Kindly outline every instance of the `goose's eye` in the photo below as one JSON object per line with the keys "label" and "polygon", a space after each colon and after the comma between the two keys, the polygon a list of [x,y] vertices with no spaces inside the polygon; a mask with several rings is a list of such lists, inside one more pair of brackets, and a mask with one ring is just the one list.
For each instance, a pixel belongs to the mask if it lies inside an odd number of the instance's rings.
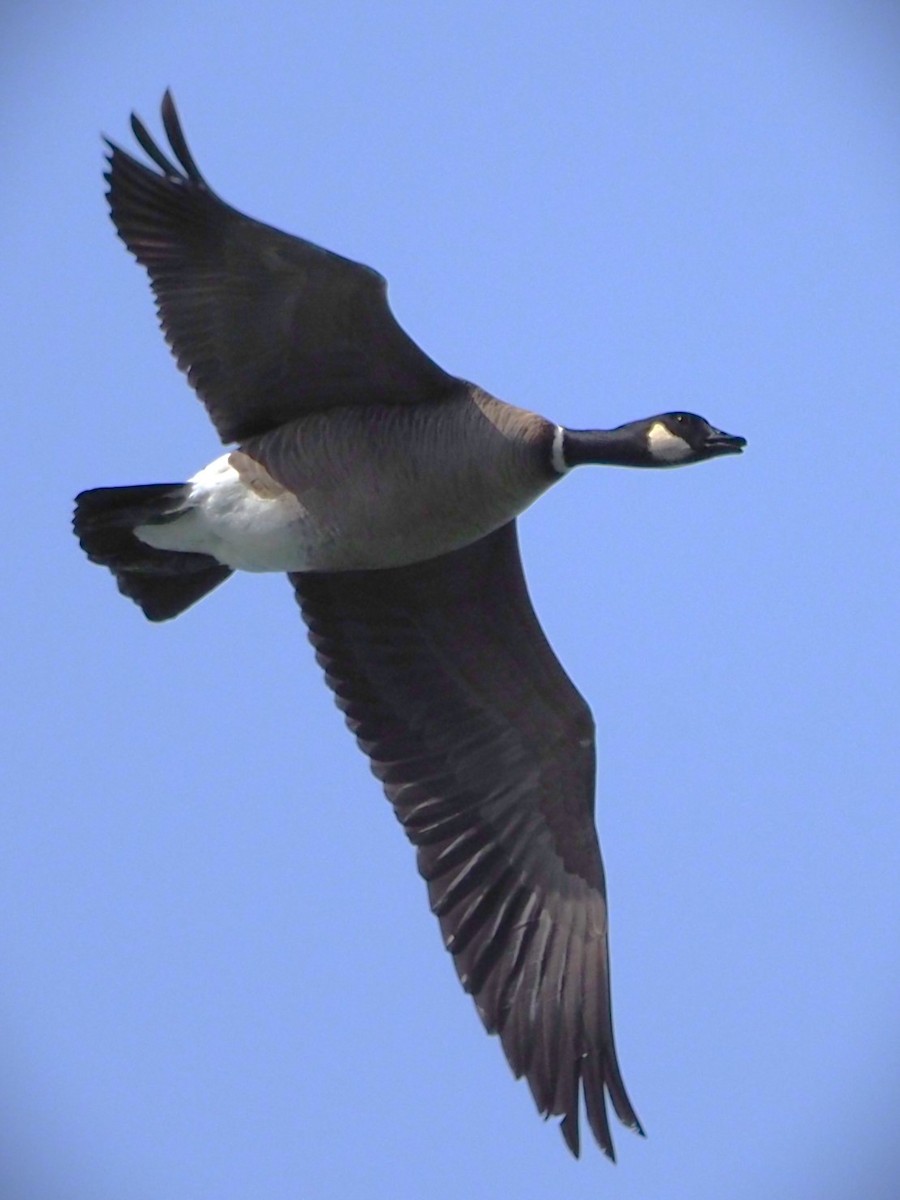
{"label": "goose's eye", "polygon": [[683,413],[675,414],[675,418],[676,423],[680,424],[684,424],[686,421],[686,417]]}

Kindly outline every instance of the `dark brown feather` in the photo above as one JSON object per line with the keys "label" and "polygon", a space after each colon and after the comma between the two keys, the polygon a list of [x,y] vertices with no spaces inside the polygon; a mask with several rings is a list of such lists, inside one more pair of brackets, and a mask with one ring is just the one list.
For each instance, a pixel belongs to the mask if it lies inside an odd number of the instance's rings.
{"label": "dark brown feather", "polygon": [[110,142],[108,204],[119,235],[150,276],[164,333],[180,366],[205,405],[223,441],[237,441],[273,429],[313,409],[350,404],[426,402],[446,397],[459,384],[421,351],[396,322],[387,303],[385,280],[375,271],[247,217],[222,201],[206,184],[188,148],[170,94],[163,101],[163,124],[180,168],[160,150],[136,116],[131,121],[136,139],[158,170],[148,167]]}
{"label": "dark brown feather", "polygon": [[566,1144],[577,1155],[579,1093],[584,1092],[591,1129],[606,1154],[614,1154],[604,1111],[607,1091],[622,1122],[641,1129],[624,1090],[615,1054],[610,1010],[605,883],[593,818],[594,772],[593,726],[588,708],[556,660],[531,607],[520,562],[514,522],[467,548],[420,564],[390,570],[290,576],[326,678],[418,854],[418,865],[464,988],[472,994],[487,1031],[498,1034],[515,1075],[525,1075],[541,1113],[562,1116]]}

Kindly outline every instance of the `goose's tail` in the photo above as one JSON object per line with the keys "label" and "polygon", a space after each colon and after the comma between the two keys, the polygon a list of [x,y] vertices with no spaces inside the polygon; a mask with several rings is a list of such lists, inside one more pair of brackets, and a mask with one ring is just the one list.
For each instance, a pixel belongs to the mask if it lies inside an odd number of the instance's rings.
{"label": "goose's tail", "polygon": [[91,561],[109,568],[114,575],[121,593],[136,602],[151,621],[163,621],[178,615],[226,579],[233,572],[206,554],[155,549],[139,540],[133,532],[136,526],[166,523],[185,513],[189,507],[190,484],[152,484],[88,490],[77,495],[73,526],[80,543]]}

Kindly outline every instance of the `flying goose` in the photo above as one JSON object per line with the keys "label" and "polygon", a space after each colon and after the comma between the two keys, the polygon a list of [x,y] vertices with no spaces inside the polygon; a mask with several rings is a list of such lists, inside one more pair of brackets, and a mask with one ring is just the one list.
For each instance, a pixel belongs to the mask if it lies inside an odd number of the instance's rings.
{"label": "flying goose", "polygon": [[177,616],[237,570],[287,572],[327,682],[412,844],[444,942],[489,1034],[498,1034],[514,1075],[526,1077],[540,1114],[560,1116],[565,1143],[578,1156],[580,1096],[598,1146],[614,1159],[605,1096],[624,1125],[643,1132],[622,1080],[613,1040],[604,875],[594,821],[595,757],[593,716],[548,645],[529,600],[517,545],[516,517],[542,493],[582,463],[667,468],[740,452],[746,443],[686,411],[663,414],[608,430],[575,431],[505,403],[439,367],[403,331],[388,308],[385,280],[373,270],[247,217],[221,200],[204,180],[189,150],[170,93],[165,92],[161,118],[175,161],[169,160],[134,114],[131,127],[152,168],[109,141],[108,202],[117,233],[150,277],[165,338],[224,442],[238,445],[183,483],[92,489],[77,496],[74,529],[90,560],[110,568],[120,589],[154,622]]}

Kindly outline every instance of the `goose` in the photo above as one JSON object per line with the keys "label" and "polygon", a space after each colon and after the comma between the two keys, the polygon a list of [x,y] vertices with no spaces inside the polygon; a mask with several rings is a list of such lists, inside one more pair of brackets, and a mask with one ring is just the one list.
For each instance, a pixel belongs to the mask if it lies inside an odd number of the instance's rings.
{"label": "goose", "polygon": [[175,618],[238,570],[286,572],[327,683],[410,841],[447,949],[488,1033],[497,1034],[514,1075],[526,1078],[539,1114],[559,1117],[565,1144],[578,1157],[580,1106],[599,1148],[614,1161],[606,1099],[623,1125],[644,1134],[623,1082],[613,1039],[605,878],[594,820],[595,745],[592,713],[551,650],[529,600],[517,542],[516,517],[544,492],[581,464],[667,469],[741,452],[746,442],[690,412],[669,412],[606,430],[574,430],[502,401],[436,365],[404,332],[388,308],[385,279],[374,270],[245,216],[214,193],[194,162],[169,90],[160,110],[173,161],[134,114],[130,127],[150,166],[108,140],[107,200],[118,236],[148,273],[165,339],[228,450],[186,482],[91,489],[77,496],[73,528],[89,559],[110,569],[120,589],[152,622]]}

